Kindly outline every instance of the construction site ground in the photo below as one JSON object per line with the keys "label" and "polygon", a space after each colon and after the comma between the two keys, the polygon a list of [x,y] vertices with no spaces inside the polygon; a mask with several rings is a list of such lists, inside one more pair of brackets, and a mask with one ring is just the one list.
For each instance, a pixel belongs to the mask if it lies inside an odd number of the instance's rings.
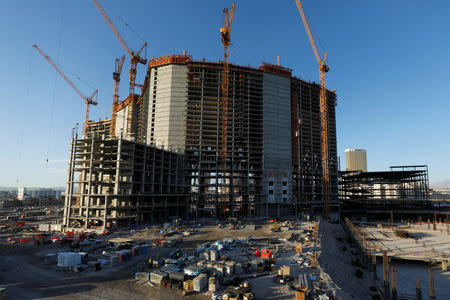
{"label": "construction site ground", "polygon": [[[160,246],[150,247],[147,255],[138,256],[129,261],[114,267],[102,269],[96,272],[92,271],[75,272],[71,271],[58,271],[55,264],[44,264],[44,258],[47,254],[70,250],[68,246],[54,243],[40,246],[29,244],[25,245],[9,244],[2,238],[0,244],[0,256],[2,260],[0,267],[0,286],[8,289],[8,299],[34,299],[38,298],[55,299],[122,299],[126,298],[141,299],[212,299],[206,293],[198,293],[188,296],[183,296],[176,291],[136,281],[133,276],[133,272],[148,260],[148,257],[154,257],[158,252],[163,258],[175,249]],[[373,293],[368,289],[373,285],[371,278],[364,270],[363,278],[357,278],[354,274],[357,268],[352,265],[353,256],[341,225],[321,221],[319,229],[320,240],[317,246],[320,267],[316,269],[300,267],[295,262],[295,249],[277,255],[277,266],[288,265],[294,277],[303,271],[307,274],[320,272],[326,283],[336,291],[337,299],[369,299]],[[234,230],[229,227],[218,229],[216,225],[199,226],[194,234],[184,237],[181,245],[177,246],[185,253],[189,253],[203,244],[225,238],[244,239],[250,236],[254,238],[278,238],[287,239],[294,233],[298,233],[314,223],[302,222],[293,230],[272,233],[273,224],[267,222],[253,230],[242,229]],[[249,279],[252,290],[256,292],[256,299],[294,299],[296,293],[286,285],[273,282],[274,274],[270,274]],[[116,237],[123,237],[150,244],[160,236],[161,226],[156,227],[122,230],[106,236],[98,236],[98,239],[106,240]]]}
{"label": "construction site ground", "polygon": [[[446,259],[448,267],[450,254],[450,226],[446,223],[436,223],[434,228],[432,223],[419,222],[421,223],[398,223],[393,226],[360,226],[359,228],[365,233],[366,239],[375,245],[377,249],[377,255],[382,257],[382,250],[386,250],[387,256],[391,258],[390,265],[397,267],[397,278],[399,295],[413,295],[416,287],[416,278],[421,281],[422,288],[425,299],[427,299],[428,292],[429,270],[432,269],[434,274],[434,287],[436,295],[436,299],[450,299],[450,287],[449,283],[450,275],[450,269],[442,270],[442,261]],[[383,279],[382,265],[380,258],[377,270],[379,279]]]}
{"label": "construction site ground", "polygon": [[[401,224],[392,228],[371,226],[363,227],[367,234],[368,239],[374,243],[378,249],[383,249],[387,251],[387,255],[391,257],[397,257],[403,259],[427,261],[442,258],[448,259],[450,256],[450,229],[449,224],[443,223],[436,223],[436,229],[433,229],[433,224],[419,223],[413,223],[411,224]],[[404,237],[400,237],[395,233],[401,231],[408,233]]]}

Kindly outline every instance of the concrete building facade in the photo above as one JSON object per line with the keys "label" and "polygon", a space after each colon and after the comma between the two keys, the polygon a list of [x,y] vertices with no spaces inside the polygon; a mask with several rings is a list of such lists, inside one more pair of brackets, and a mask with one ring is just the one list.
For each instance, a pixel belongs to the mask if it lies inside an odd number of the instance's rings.
{"label": "concrete building facade", "polygon": [[[320,212],[323,208],[323,200],[319,84],[307,82],[292,76],[292,70],[263,62],[259,68],[230,65],[229,82],[229,99],[227,120],[226,155],[222,153],[223,144],[222,131],[223,120],[222,111],[222,79],[223,63],[196,61],[186,55],[170,55],[149,60],[146,78],[140,96],[128,98],[119,105],[116,124],[116,136],[144,147],[150,147],[183,155],[184,193],[187,202],[188,216],[193,217],[283,216],[303,213]],[[338,204],[335,107],[337,94],[328,91],[329,111],[330,205]],[[131,135],[125,129],[132,114],[133,118]],[[99,194],[118,193],[111,191],[103,191]],[[133,114],[128,113],[131,105]],[[141,192],[137,189],[136,198]]]}
{"label": "concrete building facade", "polygon": [[63,222],[67,228],[99,229],[116,228],[139,223],[146,223],[161,222],[171,217],[180,217],[187,218],[188,203],[185,194],[185,187],[183,170],[184,158],[181,154],[128,140],[120,138],[95,137],[83,139],[73,138],[71,143]]}
{"label": "concrete building facade", "polygon": [[[292,203],[292,159],[291,136],[290,103],[291,99],[290,92],[290,78],[276,74],[264,73],[263,76],[263,138],[264,142],[263,147],[264,158],[263,163],[264,176],[263,185],[263,191],[267,198],[267,206],[278,202],[287,203]],[[277,215],[281,213],[277,211]]]}
{"label": "concrete building facade", "polygon": [[29,188],[21,187],[19,188],[18,189],[17,196],[18,200],[22,200],[20,201],[27,200],[32,198],[41,199],[53,199],[57,200],[61,198],[61,191],[48,188]]}

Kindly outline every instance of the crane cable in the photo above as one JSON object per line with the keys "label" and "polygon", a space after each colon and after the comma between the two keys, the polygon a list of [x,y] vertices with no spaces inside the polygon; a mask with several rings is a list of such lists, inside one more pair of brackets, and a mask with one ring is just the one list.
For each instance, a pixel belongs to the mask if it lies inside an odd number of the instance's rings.
{"label": "crane cable", "polygon": [[[132,28],[129,24],[118,15],[114,14],[114,13],[112,14],[105,9],[104,9],[108,14],[108,15],[112,16],[116,19],[118,20],[126,26],[140,41],[145,42],[146,42],[144,38],[140,35],[139,35],[137,31]],[[145,46],[144,51],[145,60],[147,56],[147,46]]]}
{"label": "crane cable", "polygon": [[[18,162],[22,162],[22,152],[23,136],[24,132],[23,125],[21,125],[19,134],[17,136],[17,148]],[[31,47],[30,50],[28,61],[29,62],[28,69],[28,78],[27,82],[31,82],[31,64],[32,62],[31,57],[33,53],[33,49]],[[30,84],[27,84],[26,93],[26,98],[24,99],[30,99]],[[18,189],[19,187],[19,181],[20,183],[19,173],[16,178],[16,183]],[[26,111],[25,110],[26,105],[22,110],[22,111]],[[22,103],[24,103],[25,104],[26,103],[22,101]]]}
{"label": "crane cable", "polygon": [[[47,147],[47,155],[45,163],[45,176],[47,173],[47,171],[50,153],[50,145],[51,141],[54,117],[54,111],[56,96],[56,86],[58,75],[58,74],[55,69],[54,74],[55,74],[54,81],[52,96],[52,99],[50,109],[50,123],[48,136]],[[63,15],[61,12],[60,16],[59,25],[58,42],[56,60],[57,61],[59,60],[61,47],[62,25],[62,21]]]}

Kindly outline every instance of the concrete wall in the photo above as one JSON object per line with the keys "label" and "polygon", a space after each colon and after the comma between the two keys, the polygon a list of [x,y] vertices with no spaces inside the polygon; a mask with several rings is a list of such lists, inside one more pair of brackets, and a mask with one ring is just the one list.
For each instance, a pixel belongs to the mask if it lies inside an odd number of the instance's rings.
{"label": "concrete wall", "polygon": [[264,144],[263,148],[264,154],[264,177],[263,188],[269,203],[286,202],[290,202],[292,195],[292,169],[291,146],[291,129],[290,78],[266,73],[263,74],[263,108]]}
{"label": "concrete wall", "polygon": [[184,65],[168,65],[152,69],[150,79],[150,89],[149,100],[147,138],[147,143],[153,143],[158,146],[163,146],[167,149],[169,146],[173,149],[179,148],[183,152],[185,148],[185,134],[186,114],[187,92],[187,67]]}
{"label": "concrete wall", "polygon": [[117,112],[116,120],[115,135],[118,137],[122,136],[125,137],[127,129],[126,126],[127,126],[128,106],[126,106],[121,110]]}

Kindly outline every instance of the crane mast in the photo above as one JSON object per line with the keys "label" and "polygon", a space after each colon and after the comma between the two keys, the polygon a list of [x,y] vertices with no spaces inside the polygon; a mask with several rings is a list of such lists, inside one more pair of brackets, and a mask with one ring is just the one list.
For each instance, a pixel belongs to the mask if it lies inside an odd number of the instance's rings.
{"label": "crane mast", "polygon": [[137,71],[137,64],[140,63],[145,65],[148,61],[145,59],[140,57],[140,54],[145,47],[147,46],[147,42],[145,42],[138,52],[133,52],[128,46],[120,34],[117,29],[108,16],[103,8],[97,0],[92,0],[95,5],[114,34],[119,41],[126,52],[131,58],[130,63],[130,74],[129,93],[130,103],[128,108],[127,119],[127,130],[128,134],[132,135],[133,113],[134,104],[135,96],[134,91],[137,84],[135,83]]}
{"label": "crane mast", "polygon": [[222,16],[223,14],[223,23],[221,29],[220,27],[221,40],[224,46],[224,58],[222,76],[222,86],[221,84],[222,92],[221,106],[222,108],[222,145],[221,153],[222,165],[225,173],[227,150],[228,120],[229,91],[229,56],[230,38],[234,15],[235,3],[233,2],[232,6],[229,12],[227,8],[223,9]]}
{"label": "crane mast", "polygon": [[330,184],[329,161],[329,154],[328,121],[328,105],[326,92],[325,73],[329,71],[329,68],[326,64],[327,52],[325,52],[323,58],[321,58],[317,49],[315,41],[313,37],[305,14],[300,0],[295,0],[312,47],[315,57],[319,65],[320,84],[320,110],[321,128],[322,148],[321,146],[322,154],[322,165],[323,187],[324,214],[326,218],[329,218],[330,211],[329,210]]}
{"label": "crane mast", "polygon": [[111,129],[110,136],[113,137],[115,136],[115,131],[117,114],[117,110],[119,98],[119,88],[120,78],[122,70],[125,57],[125,55],[123,55],[119,61],[118,57],[115,62],[115,69],[113,73],[114,86],[113,103],[112,108],[112,112]]}
{"label": "crane mast", "polygon": [[87,123],[89,119],[90,105],[95,105],[99,104],[97,102],[92,100],[98,92],[98,90],[95,90],[94,92],[89,98],[83,95],[67,76],[65,75],[51,59],[48,55],[43,52],[37,45],[33,45],[33,48],[37,50],[44,58],[61,76],[75,91],[85,102],[85,110],[83,124],[83,136],[86,137],[87,131]]}

